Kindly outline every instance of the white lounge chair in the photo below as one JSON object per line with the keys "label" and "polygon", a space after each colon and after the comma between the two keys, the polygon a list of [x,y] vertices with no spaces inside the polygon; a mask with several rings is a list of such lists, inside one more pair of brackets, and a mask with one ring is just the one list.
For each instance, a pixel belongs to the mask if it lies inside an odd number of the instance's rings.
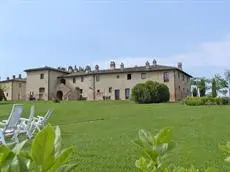
{"label": "white lounge chair", "polygon": [[44,127],[51,116],[53,112],[52,110],[48,110],[48,112],[43,116],[39,116],[35,117],[33,123],[32,123],[39,132],[43,127]]}
{"label": "white lounge chair", "polygon": [[23,111],[23,105],[18,104],[14,104],[11,111],[9,118],[4,124],[3,128],[0,128],[0,144],[4,144],[6,145],[9,143],[6,143],[6,138],[10,138],[13,142],[11,143],[19,142],[18,137],[19,132],[18,127],[18,125],[20,121],[21,115]]}
{"label": "white lounge chair", "polygon": [[35,105],[32,105],[30,109],[30,114],[28,119],[26,118],[20,118],[20,122],[18,126],[18,127],[20,134],[21,134],[25,133],[28,138],[31,139],[33,136],[33,130],[35,130],[34,122],[35,120]]}
{"label": "white lounge chair", "polygon": [[39,116],[35,117],[35,108],[34,104],[31,108],[30,115],[28,119],[26,118],[21,118],[20,121],[21,121],[18,127],[20,131],[21,135],[23,133],[25,133],[29,139],[31,139],[36,131],[40,131],[46,124],[48,120],[52,114],[52,111],[50,110],[43,116]]}

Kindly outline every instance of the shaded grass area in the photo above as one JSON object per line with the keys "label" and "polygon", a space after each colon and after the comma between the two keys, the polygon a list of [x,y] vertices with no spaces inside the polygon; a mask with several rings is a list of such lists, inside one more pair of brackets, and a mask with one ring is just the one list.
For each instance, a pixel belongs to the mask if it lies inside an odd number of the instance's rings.
{"label": "shaded grass area", "polygon": [[[142,128],[155,132],[164,127],[172,127],[173,133],[173,139],[176,143],[176,147],[169,155],[167,162],[173,162],[185,166],[193,164],[200,168],[204,168],[210,166],[218,168],[221,171],[230,171],[230,166],[223,161],[224,157],[223,153],[218,148],[219,143],[223,144],[227,141],[230,141],[230,131],[229,127],[230,117],[230,106],[204,106],[190,107],[180,104],[155,104],[143,105],[125,101],[112,101],[90,102],[82,101],[78,102],[70,101],[68,102],[55,103],[51,102],[35,102],[36,106],[36,113],[40,115],[45,114],[49,108],[54,108],[54,113],[50,121],[54,125],[59,125],[62,131],[64,146],[76,145],[77,150],[74,156],[73,160],[79,162],[78,171],[96,171],[100,172],[105,171],[136,171],[134,164],[138,156],[132,141],[137,138],[138,130]],[[0,119],[6,119],[13,104],[0,104]],[[17,102],[25,104],[25,114],[28,114],[31,102]]]}

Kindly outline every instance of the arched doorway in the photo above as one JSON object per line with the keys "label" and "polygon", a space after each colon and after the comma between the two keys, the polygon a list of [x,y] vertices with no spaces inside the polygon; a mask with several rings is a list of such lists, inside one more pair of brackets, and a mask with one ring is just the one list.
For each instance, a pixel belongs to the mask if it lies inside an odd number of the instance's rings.
{"label": "arched doorway", "polygon": [[60,100],[64,99],[63,98],[63,92],[61,91],[57,91],[56,97]]}

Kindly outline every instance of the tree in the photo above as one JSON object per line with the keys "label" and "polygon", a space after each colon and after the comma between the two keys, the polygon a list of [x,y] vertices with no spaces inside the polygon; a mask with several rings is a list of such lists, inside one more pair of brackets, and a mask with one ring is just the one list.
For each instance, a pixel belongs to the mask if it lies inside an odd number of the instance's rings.
{"label": "tree", "polygon": [[4,100],[7,101],[6,97],[4,93],[4,92],[6,88],[4,86],[0,86],[0,101]]}
{"label": "tree", "polygon": [[198,96],[198,92],[197,88],[193,88],[192,93],[193,97],[197,97]]}
{"label": "tree", "polygon": [[212,79],[212,97],[217,97],[217,93],[216,80],[214,79]]}
{"label": "tree", "polygon": [[205,79],[201,79],[199,84],[200,96],[203,97],[205,96],[206,92],[206,88]]}
{"label": "tree", "polygon": [[[228,84],[229,87],[230,84],[230,70],[226,70],[224,74],[225,76],[225,78],[229,85]],[[230,95],[230,89],[228,86],[229,91],[229,97]]]}
{"label": "tree", "polygon": [[221,76],[217,74],[217,75],[214,76],[214,78],[216,82],[216,88],[217,92],[221,93],[222,94],[226,94],[226,91],[228,87],[228,81],[226,80]]}

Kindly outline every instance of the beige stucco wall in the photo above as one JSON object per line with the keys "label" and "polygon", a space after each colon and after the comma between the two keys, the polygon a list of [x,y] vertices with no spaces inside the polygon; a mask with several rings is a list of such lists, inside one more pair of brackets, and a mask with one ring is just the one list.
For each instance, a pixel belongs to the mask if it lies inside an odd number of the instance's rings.
{"label": "beige stucco wall", "polygon": [[[27,81],[26,90],[27,100],[31,92],[33,92],[36,99],[39,99],[39,88],[45,88],[45,91],[42,97],[43,100],[50,100],[56,97],[56,93],[59,82],[57,77],[62,76],[66,73],[50,70],[41,70],[39,71],[33,71],[27,72]],[[40,79],[40,74],[44,73],[44,79]],[[40,97],[41,99],[41,96]]]}
{"label": "beige stucco wall", "polygon": [[26,98],[26,83],[24,82],[17,81],[13,81],[12,84],[13,87],[12,92],[13,92],[12,95],[12,100],[25,100]]}
{"label": "beige stucco wall", "polygon": [[94,99],[93,92],[93,78],[95,78],[91,75],[86,75],[85,77],[84,75],[84,80],[85,81],[81,82],[81,78],[80,76],[76,77],[75,76],[76,81],[77,82],[73,83],[73,77],[67,78],[66,77],[66,82],[70,85],[71,85],[74,90],[77,86],[80,90],[81,88],[83,92],[82,91],[82,96],[87,98],[87,100],[92,100]]}
{"label": "beige stucco wall", "polygon": [[176,100],[178,101],[182,100],[191,93],[189,91],[190,89],[190,78],[182,73],[183,72],[177,71],[175,71],[175,84],[176,96]]}
{"label": "beige stucco wall", "polygon": [[12,82],[10,81],[8,82],[6,82],[0,83],[0,86],[4,88],[4,93],[7,99],[8,100],[12,100]]}
{"label": "beige stucco wall", "polygon": [[26,82],[14,81],[11,80],[7,82],[0,83],[0,86],[4,88],[4,93],[8,101],[9,100],[25,100],[26,96]]}
{"label": "beige stucco wall", "polygon": [[[174,91],[174,72],[172,71],[159,71],[155,72],[134,72],[130,73],[132,76],[131,80],[127,80],[127,74],[129,73],[112,74],[102,74],[98,77],[100,77],[100,81],[96,81],[95,84],[96,96],[96,100],[102,100],[104,95],[105,96],[110,96],[113,101],[115,98],[115,89],[119,89],[120,91],[120,98],[121,100],[125,100],[125,89],[128,88],[130,89],[130,98],[131,96],[131,91],[134,86],[138,83],[143,83],[149,80],[155,81],[161,83],[163,83],[169,87],[170,93],[170,100],[173,101],[175,100]],[[164,82],[163,75],[164,72],[168,72],[169,76],[169,82]],[[141,73],[146,73],[146,79],[142,79],[141,77]],[[110,94],[109,90],[109,87],[112,87],[112,91]],[[117,75],[119,75],[119,78],[117,78]],[[100,89],[100,92],[96,91]]]}
{"label": "beige stucco wall", "polygon": [[[26,98],[28,99],[31,91],[32,92],[34,93],[34,96],[37,100],[39,97],[39,88],[43,87],[44,89],[45,87],[45,91],[43,97],[44,100],[48,100],[48,86],[49,80],[48,82],[49,77],[48,74],[48,70],[44,70],[40,71],[35,71],[27,72],[27,77],[26,94]],[[44,79],[40,79],[40,74],[43,73],[44,75]]]}
{"label": "beige stucco wall", "polygon": [[[85,75],[83,83],[81,80],[81,76],[75,76],[75,84],[73,81],[73,77],[65,77],[66,85],[60,83],[60,79],[57,78],[65,74],[65,73],[49,70],[43,70],[39,71],[28,72],[27,75],[26,96],[29,97],[29,93],[33,92],[36,99],[40,98],[39,97],[39,88],[44,87],[45,91],[43,98],[45,100],[51,99],[56,97],[58,89],[63,92],[63,98],[66,100],[70,99],[72,100],[76,100],[79,98],[76,94],[76,88],[83,89],[82,96],[87,98],[87,100],[102,100],[104,96],[109,96],[113,101],[115,98],[115,90],[118,89],[120,90],[120,99],[125,101],[125,89],[128,88],[130,89],[130,98],[132,88],[138,83],[143,83],[149,80],[155,81],[161,83],[163,83],[169,87],[170,93],[170,101],[181,100],[188,95],[188,90],[189,86],[188,77],[179,71],[175,70],[166,71],[138,72],[129,72],[132,76],[131,80],[127,80],[127,73],[109,74],[99,74],[100,80],[96,82],[95,75]],[[168,82],[164,82],[164,72],[168,72],[169,80]],[[146,73],[146,78],[144,79],[141,78],[141,73]],[[42,72],[44,75],[44,79],[40,79],[40,75]],[[112,86],[112,91],[110,94],[109,89]],[[178,77],[178,73],[180,73],[180,78]],[[183,74],[185,79],[183,81]],[[119,75],[119,78],[116,77]]]}
{"label": "beige stucco wall", "polygon": [[57,90],[58,84],[59,86],[59,81],[58,77],[63,76],[65,73],[57,71],[54,71],[50,70],[49,73],[49,99],[52,99],[56,97]]}

